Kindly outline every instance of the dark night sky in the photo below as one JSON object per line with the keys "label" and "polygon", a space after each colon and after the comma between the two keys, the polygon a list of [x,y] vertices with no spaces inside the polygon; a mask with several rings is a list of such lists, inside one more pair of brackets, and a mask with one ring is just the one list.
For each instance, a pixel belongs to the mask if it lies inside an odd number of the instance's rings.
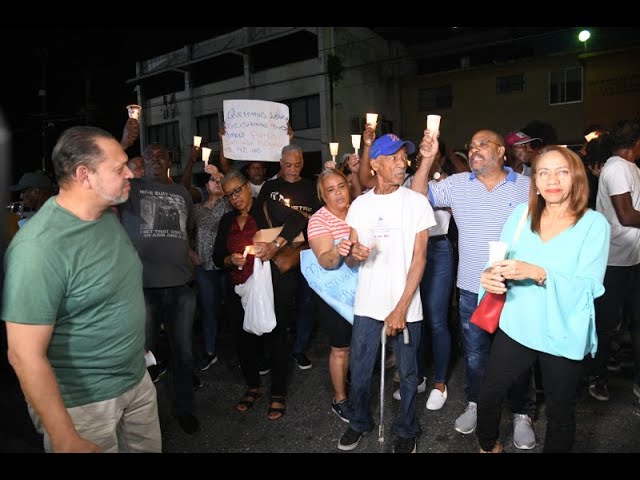
{"label": "dark night sky", "polygon": [[79,123],[85,101],[85,78],[91,78],[91,98],[95,101],[97,109],[95,124],[119,137],[127,117],[125,105],[136,102],[136,93],[125,81],[135,76],[135,60],[149,58],[216,35],[228,29],[221,27],[158,27],[145,26],[141,28],[113,27],[79,28],[0,28],[0,55],[6,67],[2,75],[2,99],[0,105],[11,132],[13,172],[11,176],[11,184],[25,172],[41,167],[42,160],[43,140],[42,101],[38,94],[43,82],[43,53],[46,67],[47,113],[46,142],[50,151],[58,135],[66,128]]}

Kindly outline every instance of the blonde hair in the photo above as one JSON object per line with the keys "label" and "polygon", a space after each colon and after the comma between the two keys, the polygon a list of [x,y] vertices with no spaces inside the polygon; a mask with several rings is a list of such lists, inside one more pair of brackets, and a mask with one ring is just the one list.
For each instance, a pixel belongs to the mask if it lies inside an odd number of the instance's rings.
{"label": "blonde hair", "polygon": [[[324,169],[318,176],[316,184],[317,190],[317,197],[321,202],[326,203],[324,200],[323,195],[324,180],[331,175],[335,175],[341,177],[348,186],[348,181],[344,173],[337,169]],[[350,198],[350,191],[349,196]]]}

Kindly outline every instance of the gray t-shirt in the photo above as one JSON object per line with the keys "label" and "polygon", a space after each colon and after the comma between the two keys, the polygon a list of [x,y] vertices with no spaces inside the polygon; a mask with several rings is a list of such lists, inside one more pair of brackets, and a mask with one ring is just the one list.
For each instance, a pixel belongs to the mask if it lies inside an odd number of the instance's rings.
{"label": "gray t-shirt", "polygon": [[138,253],[143,264],[143,287],[148,288],[160,288],[184,285],[191,280],[192,272],[188,259],[189,242],[187,232],[188,219],[192,206],[191,194],[181,185],[173,183],[165,184],[143,178],[131,180],[131,189],[128,201],[119,206],[122,223]]}

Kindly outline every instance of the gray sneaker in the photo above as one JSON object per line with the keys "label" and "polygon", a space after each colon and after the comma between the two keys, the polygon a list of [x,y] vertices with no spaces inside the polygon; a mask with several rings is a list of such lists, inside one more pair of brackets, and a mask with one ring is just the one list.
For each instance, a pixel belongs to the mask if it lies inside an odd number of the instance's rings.
{"label": "gray sneaker", "polygon": [[536,439],[534,431],[533,431],[531,418],[525,414],[513,414],[513,423],[514,427],[513,434],[513,442],[516,448],[526,450],[533,449],[536,444]]}
{"label": "gray sneaker", "polygon": [[455,430],[463,434],[470,434],[474,432],[476,428],[477,420],[477,406],[476,402],[469,402],[464,412],[456,419],[455,424]]}

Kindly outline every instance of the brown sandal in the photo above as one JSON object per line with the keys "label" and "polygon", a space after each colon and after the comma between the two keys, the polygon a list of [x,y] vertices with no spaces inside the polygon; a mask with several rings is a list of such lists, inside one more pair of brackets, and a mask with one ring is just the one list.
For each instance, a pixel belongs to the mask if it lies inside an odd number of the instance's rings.
{"label": "brown sandal", "polygon": [[245,413],[253,407],[255,402],[260,399],[263,395],[262,389],[248,389],[247,391],[241,399],[235,406],[236,411],[240,413]]}
{"label": "brown sandal", "polygon": [[[284,396],[276,395],[271,395],[270,405],[268,409],[267,416],[268,420],[273,421],[279,420],[284,417],[286,409],[286,399]],[[277,404],[283,405],[280,407],[273,406]]]}

